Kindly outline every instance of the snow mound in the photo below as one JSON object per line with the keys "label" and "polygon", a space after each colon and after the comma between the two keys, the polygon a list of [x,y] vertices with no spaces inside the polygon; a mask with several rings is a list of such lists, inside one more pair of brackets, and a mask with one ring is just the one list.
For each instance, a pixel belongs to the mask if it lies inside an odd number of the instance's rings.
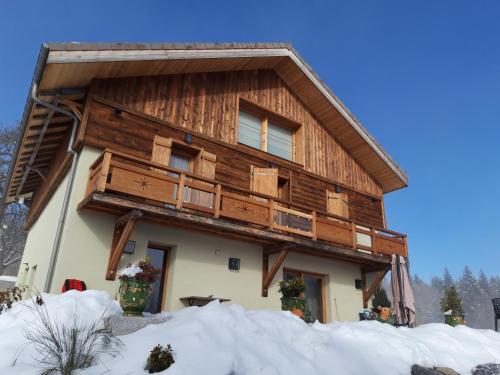
{"label": "snow mound", "polygon": [[0,275],[0,281],[4,281],[11,282],[15,283],[17,279],[17,277],[13,276]]}
{"label": "snow mound", "polygon": [[[414,329],[397,328],[377,322],[338,323],[309,325],[288,312],[268,311],[247,311],[237,305],[225,306],[215,301],[201,308],[192,307],[173,313],[163,313],[169,318],[165,323],[151,325],[129,335],[119,336],[125,346],[120,356],[115,358],[103,357],[104,362],[78,374],[146,374],[143,368],[150,350],[157,344],[172,344],[176,363],[165,373],[171,375],[210,374],[217,375],[230,375],[325,374],[356,375],[361,374],[388,375],[409,374],[412,365],[452,367],[462,374],[470,374],[471,369],[481,363],[500,363],[500,334],[490,330],[478,330],[460,326],[454,328],[441,324],[424,325]],[[12,310],[0,316],[0,373],[35,374],[40,372],[28,353],[24,353],[20,361],[14,368],[9,367],[18,350],[24,345],[23,328],[33,317],[27,306],[32,302],[16,304]],[[76,310],[81,319],[96,318],[108,307],[108,316],[120,312],[120,308],[104,292],[88,291],[83,293],[73,292],[45,298],[49,312],[57,315],[59,319],[72,319]]]}
{"label": "snow mound", "polygon": [[[40,369],[34,360],[37,354],[31,346],[26,346],[25,329],[37,326],[40,322],[34,310],[34,300],[27,300],[13,304],[12,309],[0,315],[0,374],[40,374]],[[122,312],[117,302],[112,300],[106,292],[96,291],[90,291],[80,292],[72,290],[63,294],[57,295],[42,294],[42,296],[49,315],[53,321],[62,322],[72,322],[76,315],[82,323],[94,321],[101,317],[105,318]],[[13,362],[17,357],[16,366],[12,367]]]}

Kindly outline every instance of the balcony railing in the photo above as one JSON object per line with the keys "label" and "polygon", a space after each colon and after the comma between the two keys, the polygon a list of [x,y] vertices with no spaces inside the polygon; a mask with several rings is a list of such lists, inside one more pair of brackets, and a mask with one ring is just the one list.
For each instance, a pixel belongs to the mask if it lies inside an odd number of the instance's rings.
{"label": "balcony railing", "polygon": [[184,209],[194,213],[241,222],[264,228],[270,231],[295,235],[328,242],[358,251],[374,254],[386,255],[399,254],[407,257],[407,238],[404,234],[355,222],[347,218],[316,210],[311,210],[304,206],[206,178],[190,173],[112,150],[105,150],[90,168],[90,173],[87,189],[87,196],[94,192],[106,192],[180,210]]}

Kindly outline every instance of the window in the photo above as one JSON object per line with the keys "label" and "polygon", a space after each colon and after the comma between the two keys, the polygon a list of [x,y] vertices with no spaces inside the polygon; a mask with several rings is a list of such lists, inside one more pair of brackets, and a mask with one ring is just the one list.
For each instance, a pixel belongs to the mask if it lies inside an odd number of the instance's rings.
{"label": "window", "polygon": [[[175,168],[181,170],[189,172],[191,171],[191,157],[186,156],[178,154],[173,152],[170,157],[169,163],[169,167]],[[173,173],[168,173],[171,175],[178,178],[178,174],[171,172]]]}
{"label": "window", "polygon": [[290,119],[265,109],[246,100],[240,99],[240,108],[238,116],[238,143],[246,145],[260,150],[281,158],[299,163],[304,165],[304,157],[303,130],[301,125]]}
{"label": "window", "polygon": [[261,148],[261,119],[258,118],[246,112],[240,111],[239,113],[238,136],[238,142],[259,149]]}
{"label": "window", "polygon": [[267,136],[268,136],[267,142],[268,152],[274,155],[288,160],[292,160],[293,142],[293,136],[291,131],[280,127],[272,123],[269,123]]}

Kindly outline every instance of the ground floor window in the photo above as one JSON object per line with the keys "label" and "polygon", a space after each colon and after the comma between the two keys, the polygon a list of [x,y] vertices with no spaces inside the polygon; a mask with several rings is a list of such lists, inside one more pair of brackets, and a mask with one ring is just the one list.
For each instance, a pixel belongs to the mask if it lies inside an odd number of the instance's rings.
{"label": "ground floor window", "polygon": [[160,313],[165,301],[168,264],[168,253],[169,249],[159,246],[149,245],[147,251],[147,258],[152,266],[158,269],[161,269],[160,277],[154,283],[151,301],[148,307],[145,311],[153,314]]}
{"label": "ground floor window", "polygon": [[313,322],[317,320],[324,323],[326,319],[325,308],[325,300],[324,275],[295,270],[285,269],[283,276],[284,280],[287,280],[300,277],[304,280],[306,305],[308,312],[306,316],[308,322]]}

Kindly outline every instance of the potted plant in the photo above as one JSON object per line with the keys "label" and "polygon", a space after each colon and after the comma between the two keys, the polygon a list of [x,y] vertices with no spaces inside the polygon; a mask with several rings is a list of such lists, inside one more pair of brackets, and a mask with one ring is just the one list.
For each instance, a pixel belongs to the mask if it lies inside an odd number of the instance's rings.
{"label": "potted plant", "polygon": [[286,280],[280,281],[280,287],[279,292],[282,293],[283,297],[281,297],[282,306],[282,310],[289,311],[303,319],[305,318],[306,306],[304,295],[305,287],[304,283],[302,278],[298,277],[297,278]]}
{"label": "potted plant", "polygon": [[120,285],[119,291],[120,305],[122,307],[125,316],[141,316],[149,304],[152,293],[152,285],[159,275],[160,271],[152,266],[148,261],[139,261],[136,265],[130,266],[119,273]]}
{"label": "potted plant", "polygon": [[445,318],[445,323],[453,327],[458,325],[465,324],[465,318],[462,303],[455,286],[450,286],[445,289],[443,297],[441,300],[441,308],[444,314]]}
{"label": "potted plant", "polygon": [[372,311],[376,313],[376,320],[380,321],[380,322],[394,325],[395,321],[395,317],[392,312],[391,305],[392,305],[387,295],[385,288],[378,286],[374,293],[372,300]]}

